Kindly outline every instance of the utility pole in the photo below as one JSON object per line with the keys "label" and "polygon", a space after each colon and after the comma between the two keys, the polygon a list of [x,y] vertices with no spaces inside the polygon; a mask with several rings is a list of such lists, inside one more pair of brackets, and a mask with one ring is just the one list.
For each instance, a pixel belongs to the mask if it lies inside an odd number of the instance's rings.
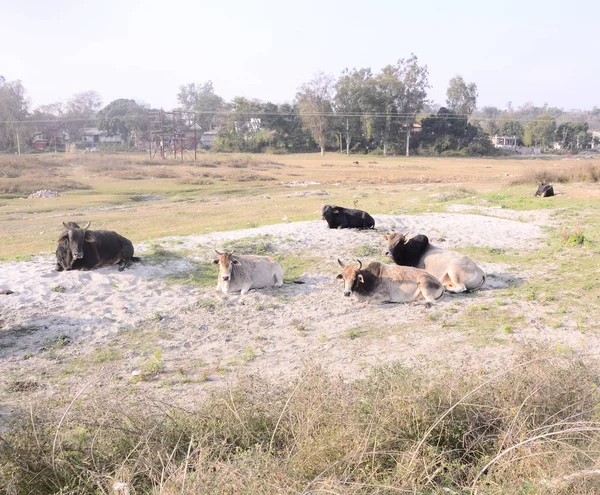
{"label": "utility pole", "polygon": [[194,161],[196,161],[197,157],[197,123],[196,114],[194,111],[194,119],[193,117],[194,125]]}
{"label": "utility pole", "polygon": [[17,145],[18,150],[18,154],[19,156],[21,155],[20,144],[18,131],[16,131]]}
{"label": "utility pole", "polygon": [[349,133],[349,120],[347,117],[346,122],[346,153],[348,157],[349,155],[350,140]]}
{"label": "utility pole", "polygon": [[407,124],[407,131],[406,150],[406,156],[409,157],[410,155],[409,144],[410,146],[410,135],[412,126],[412,122],[408,123]]}

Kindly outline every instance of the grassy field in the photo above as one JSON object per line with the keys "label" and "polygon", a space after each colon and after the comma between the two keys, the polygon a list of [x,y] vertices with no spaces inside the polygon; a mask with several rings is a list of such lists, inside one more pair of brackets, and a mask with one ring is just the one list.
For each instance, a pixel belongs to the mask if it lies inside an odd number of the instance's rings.
{"label": "grassy field", "polygon": [[[386,353],[390,334],[404,340],[434,334],[456,334],[456,350],[492,349],[506,364],[465,368],[437,363],[438,356],[424,356],[421,366],[408,367],[401,362],[372,367],[357,381],[338,378],[324,370],[315,355],[294,379],[265,379],[245,371],[262,358],[263,334],[237,352],[236,358],[213,363],[205,356],[186,367],[172,369],[170,346],[181,329],[166,326],[170,315],[157,312],[141,327],[125,329],[87,353],[78,353],[65,337],[45,345],[41,368],[30,368],[29,355],[6,363],[6,400],[0,403],[0,414],[12,420],[0,429],[0,493],[120,493],[113,483],[124,483],[131,493],[354,494],[390,493],[517,494],[592,494],[600,492],[600,376],[598,338],[600,331],[600,196],[598,159],[551,158],[523,160],[293,155],[287,156],[203,155],[197,163],[152,161],[141,155],[0,156],[0,260],[24,260],[53,250],[63,221],[92,222],[92,228],[109,228],[151,246],[146,255],[157,263],[186,257],[185,252],[160,238],[319,219],[322,204],[335,203],[379,213],[416,214],[474,207],[482,214],[507,212],[518,221],[543,209],[549,221],[542,244],[535,250],[466,246],[458,249],[481,262],[505,266],[521,282],[493,291],[493,295],[470,294],[394,327],[349,321],[339,334],[314,333],[300,311],[293,315],[289,329],[302,339],[337,348],[352,346],[359,357],[375,342],[384,342],[378,352]],[[317,257],[277,253],[267,235],[226,242],[223,247],[277,256],[291,280],[319,262]],[[232,334],[227,320],[233,309],[207,292],[201,292],[187,320],[196,326],[215,316],[217,334]],[[213,266],[195,261],[190,271],[169,277],[168,283],[201,291],[216,277]],[[234,375],[238,377],[233,386],[217,387],[190,406],[189,398],[217,376]],[[538,178],[557,182],[557,196],[546,201],[532,197]],[[290,301],[283,295],[252,309],[257,312],[285,311]],[[25,199],[38,188],[62,191],[59,198]],[[366,242],[355,249],[354,256],[379,257],[380,251]],[[142,373],[126,380],[114,369],[126,369],[134,359]],[[52,290],[59,297],[66,289],[58,284]]]}
{"label": "grassy field", "polygon": [[[549,207],[529,196],[536,171],[549,170],[555,175],[570,174],[593,166],[594,160],[581,162],[558,160],[520,160],[354,157],[333,154],[329,155],[251,156],[247,155],[203,156],[196,162],[150,161],[145,156],[86,154],[71,156],[0,156],[0,230],[5,234],[0,249],[0,260],[8,260],[54,250],[56,240],[64,221],[92,222],[92,228],[116,230],[137,243],[167,236],[244,228],[285,221],[295,221],[319,218],[321,205],[330,202],[358,207],[374,213],[437,211],[456,200],[467,201],[476,193],[493,204],[522,209]],[[592,193],[597,198],[598,190],[572,190],[567,197],[557,197],[553,205],[570,206],[574,195],[585,198]],[[25,199],[29,193],[41,189],[61,190],[62,197],[45,199]],[[319,182],[306,187],[284,187],[282,183]],[[512,182],[522,181],[525,176],[527,185],[505,188]],[[322,190],[329,195],[317,195]]]}

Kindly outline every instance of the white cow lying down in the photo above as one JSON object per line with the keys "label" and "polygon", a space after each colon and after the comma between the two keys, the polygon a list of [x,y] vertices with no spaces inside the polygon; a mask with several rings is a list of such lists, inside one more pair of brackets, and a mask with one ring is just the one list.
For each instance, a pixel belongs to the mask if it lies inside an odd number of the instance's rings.
{"label": "white cow lying down", "polygon": [[216,290],[227,294],[235,292],[240,292],[242,296],[248,293],[249,289],[256,289],[275,286],[280,288],[283,284],[283,270],[280,264],[270,257],[253,255],[242,255],[233,256],[233,250],[229,253],[223,253],[216,250],[218,257],[212,263],[219,266],[219,270],[218,281]]}

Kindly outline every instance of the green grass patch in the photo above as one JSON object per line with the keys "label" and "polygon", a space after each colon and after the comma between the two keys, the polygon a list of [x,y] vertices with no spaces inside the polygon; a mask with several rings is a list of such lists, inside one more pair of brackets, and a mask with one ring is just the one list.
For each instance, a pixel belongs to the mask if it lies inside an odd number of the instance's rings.
{"label": "green grass patch", "polygon": [[157,262],[162,262],[174,259],[178,259],[182,258],[187,254],[187,250],[180,250],[176,251],[170,250],[166,248],[162,245],[158,243],[153,243],[149,245],[147,250],[144,254],[144,258],[148,258],[150,261]]}
{"label": "green grass patch", "polygon": [[201,262],[193,261],[191,267],[187,270],[168,275],[164,279],[168,284],[183,285],[187,285],[197,287],[208,287],[216,285],[218,276],[218,266],[213,264],[212,262]]}
{"label": "green grass patch", "polygon": [[278,250],[277,249],[272,236],[267,234],[268,235],[262,235],[224,242],[219,250],[228,252],[235,251],[235,254],[246,255],[266,255],[274,253]]}
{"label": "green grass patch", "polygon": [[321,259],[314,257],[304,257],[296,255],[281,255],[274,257],[281,265],[284,271],[284,281],[292,281],[296,280],[305,273],[313,273],[323,269],[323,264]]}

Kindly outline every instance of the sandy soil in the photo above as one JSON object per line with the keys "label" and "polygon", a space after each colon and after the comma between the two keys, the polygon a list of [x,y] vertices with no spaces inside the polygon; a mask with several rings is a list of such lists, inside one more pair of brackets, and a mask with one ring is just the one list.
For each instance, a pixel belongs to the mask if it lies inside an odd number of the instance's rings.
{"label": "sandy soil", "polygon": [[[517,272],[509,265],[479,263],[489,276],[484,290],[472,294],[447,295],[431,309],[415,304],[385,305],[362,304],[342,296],[341,283],[335,280],[337,258],[349,262],[362,247],[381,253],[385,248],[381,233],[389,229],[428,234],[434,243],[445,248],[476,246],[505,249],[535,249],[544,238],[542,227],[549,221],[545,212],[522,214],[503,209],[482,214],[450,213],[413,216],[376,215],[376,231],[329,230],[322,221],[277,224],[251,229],[163,239],[159,241],[167,249],[184,253],[182,257],[159,262],[144,260],[145,245],[135,246],[143,261],[122,273],[114,266],[88,272],[54,272],[54,256],[38,256],[33,261],[0,264],[0,289],[14,290],[14,295],[0,295],[0,387],[7,387],[10,380],[40,380],[40,376],[53,376],[75,358],[83,358],[104,349],[121,349],[122,358],[101,364],[123,379],[130,380],[153,347],[160,348],[166,368],[159,380],[169,380],[171,392],[187,397],[190,387],[200,392],[238,373],[258,372],[277,378],[297,373],[305,364],[317,362],[351,379],[378,364],[399,360],[407,365],[423,361],[442,366],[496,366],[507,358],[513,343],[548,338],[537,334],[535,309],[504,295],[511,308],[527,314],[522,328],[506,338],[505,345],[482,344],[475,332],[465,332],[441,323],[474,304],[484,304],[497,299],[501,290],[525,282],[536,274]],[[286,283],[283,288],[253,291],[245,297],[227,296],[210,289],[168,284],[163,280],[166,276],[189,271],[195,260],[208,261],[223,242],[265,235],[277,254],[290,254],[321,259],[320,264],[300,277],[304,284]],[[97,369],[83,366],[63,378],[75,385]],[[571,331],[556,329],[552,339],[573,344],[578,337]],[[48,345],[61,337],[70,344],[49,355]]]}

